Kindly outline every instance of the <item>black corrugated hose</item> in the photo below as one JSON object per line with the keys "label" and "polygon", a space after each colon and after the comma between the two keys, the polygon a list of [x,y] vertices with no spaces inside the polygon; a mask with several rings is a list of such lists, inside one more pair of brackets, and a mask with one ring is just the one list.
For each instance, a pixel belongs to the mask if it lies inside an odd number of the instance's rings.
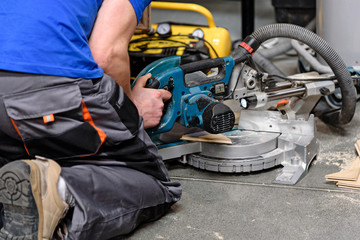
{"label": "black corrugated hose", "polygon": [[345,64],[338,54],[334,51],[326,41],[312,31],[296,25],[288,24],[272,24],[260,28],[255,31],[245,39],[242,46],[250,53],[255,52],[260,45],[265,41],[272,38],[281,37],[295,39],[304,43],[310,47],[317,53],[323,57],[334,73],[338,81],[338,84],[341,90],[342,96],[342,107],[340,112],[333,112],[328,114],[326,118],[329,123],[336,124],[346,124],[350,122],[354,116],[356,105],[356,90],[350,74]]}

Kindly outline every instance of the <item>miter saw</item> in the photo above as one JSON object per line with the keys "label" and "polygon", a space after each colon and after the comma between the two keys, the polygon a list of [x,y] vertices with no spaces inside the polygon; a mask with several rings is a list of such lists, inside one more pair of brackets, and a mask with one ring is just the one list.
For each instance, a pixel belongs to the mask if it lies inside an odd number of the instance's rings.
{"label": "miter saw", "polygon": [[[245,39],[231,56],[204,60],[181,65],[181,56],[176,56],[160,59],[147,66],[138,76],[151,72],[153,77],[148,80],[147,87],[168,89],[172,94],[172,98],[165,106],[163,116],[159,125],[147,131],[156,144],[164,160],[179,158],[184,162],[197,168],[217,172],[236,173],[258,171],[280,165],[284,166],[276,178],[274,183],[287,184],[294,184],[305,175],[311,162],[318,155],[319,143],[317,139],[314,117],[311,113],[320,98],[333,93],[336,87],[340,87],[343,97],[342,108],[324,114],[334,124],[348,123],[354,115],[356,99],[356,91],[351,77],[340,57],[331,48],[326,42],[314,33],[301,27],[289,24],[275,24],[259,29]],[[283,77],[261,72],[252,61],[251,56],[258,48],[262,42],[273,37],[286,37],[296,39],[309,45],[325,59],[333,71],[333,75],[321,75],[314,73]],[[201,142],[191,142],[175,140],[167,141],[167,135],[175,135],[175,126],[183,126],[179,129],[201,129],[213,134],[221,133],[231,139],[232,145]],[[237,120],[237,113],[241,114]]]}

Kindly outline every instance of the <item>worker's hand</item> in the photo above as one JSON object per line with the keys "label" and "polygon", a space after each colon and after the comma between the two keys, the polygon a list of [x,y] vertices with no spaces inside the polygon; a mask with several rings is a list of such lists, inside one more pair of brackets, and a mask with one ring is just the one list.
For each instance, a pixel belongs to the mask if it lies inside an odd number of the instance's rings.
{"label": "worker's hand", "polygon": [[144,128],[151,128],[157,126],[160,122],[161,117],[163,112],[164,102],[170,99],[172,95],[170,92],[163,89],[157,89],[145,88],[146,83],[149,78],[151,78],[151,72],[145,75],[138,78],[135,85],[132,90],[132,99],[137,108],[139,112],[139,115],[143,117],[144,121]]}

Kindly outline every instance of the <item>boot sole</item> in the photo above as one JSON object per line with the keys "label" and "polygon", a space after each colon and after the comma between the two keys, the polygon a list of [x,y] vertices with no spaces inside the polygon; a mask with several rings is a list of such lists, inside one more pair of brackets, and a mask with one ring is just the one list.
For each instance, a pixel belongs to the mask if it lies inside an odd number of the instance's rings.
{"label": "boot sole", "polygon": [[37,166],[29,160],[22,160],[9,163],[0,169],[0,201],[4,206],[4,226],[0,231],[0,239],[34,239],[32,240],[42,239],[42,232],[43,220],[41,194],[40,172]]}

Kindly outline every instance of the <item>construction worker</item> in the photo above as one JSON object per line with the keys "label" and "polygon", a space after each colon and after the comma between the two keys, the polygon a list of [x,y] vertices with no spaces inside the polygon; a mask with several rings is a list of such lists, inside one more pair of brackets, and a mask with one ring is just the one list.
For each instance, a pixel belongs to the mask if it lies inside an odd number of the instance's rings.
{"label": "construction worker", "polygon": [[150,0],[80,0],[76,1],[22,0],[1,0],[0,5],[0,154],[0,201],[3,206],[0,239],[52,239],[58,236],[73,239],[108,239],[132,232],[140,223],[154,220],[162,216],[180,198],[182,189],[179,183],[170,181],[167,171],[157,150],[144,129],[158,125],[162,113],[163,103],[172,96],[168,91],[143,88],[149,75],[140,78],[135,87],[130,91],[130,73],[128,53],[128,44],[138,22]]}

